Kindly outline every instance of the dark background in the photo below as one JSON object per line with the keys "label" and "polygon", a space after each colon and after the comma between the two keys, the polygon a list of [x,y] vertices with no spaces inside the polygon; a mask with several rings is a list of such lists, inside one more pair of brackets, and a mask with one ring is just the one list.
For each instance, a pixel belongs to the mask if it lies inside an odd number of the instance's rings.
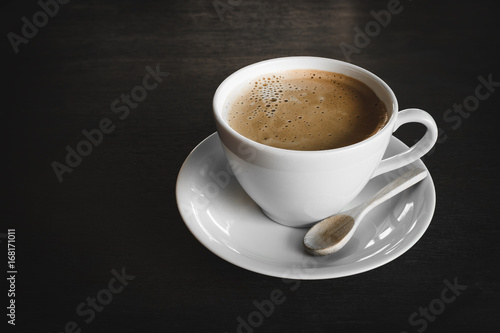
{"label": "dark background", "polygon": [[[2,72],[1,140],[2,154],[1,275],[7,271],[6,229],[16,228],[16,327],[8,326],[9,332],[64,332],[67,323],[74,321],[82,332],[237,332],[238,317],[247,318],[255,309],[253,302],[268,299],[272,289],[289,290],[282,280],[247,271],[216,257],[193,237],[179,215],[175,199],[175,185],[178,172],[189,152],[202,140],[215,131],[210,102],[219,83],[235,70],[254,62],[279,56],[310,55],[346,60],[372,71],[388,83],[399,98],[400,108],[419,107],[432,114],[441,130],[440,142],[424,160],[434,179],[438,201],[431,225],[420,241],[401,257],[375,270],[349,277],[317,281],[301,281],[298,290],[286,293],[286,299],[254,332],[482,332],[499,330],[499,295],[498,271],[500,228],[498,222],[498,124],[499,88],[459,119],[445,118],[446,111],[474,95],[480,76],[500,82],[499,22],[496,2],[401,0],[400,11],[359,52],[346,57],[339,44],[355,45],[355,26],[362,30],[374,19],[370,12],[386,10],[388,1],[303,1],[222,0],[217,2],[206,0],[158,1],[72,1],[58,6],[57,13],[15,53],[7,34],[22,35],[23,16],[33,23],[33,15],[42,10],[37,1],[7,1],[0,5]],[[117,127],[59,183],[50,163],[64,163],[67,145],[74,147],[85,138],[81,131],[95,129],[106,116]],[[110,109],[111,102],[141,83],[148,66],[170,73],[123,121]],[[114,269],[120,272],[135,276],[88,324],[75,312],[78,305],[107,288]],[[425,324],[411,325],[408,317],[440,298],[446,280],[468,287],[443,312]],[[418,125],[409,125],[395,134],[409,145],[424,133]],[[6,324],[7,284],[3,283],[1,292],[2,324]]]}

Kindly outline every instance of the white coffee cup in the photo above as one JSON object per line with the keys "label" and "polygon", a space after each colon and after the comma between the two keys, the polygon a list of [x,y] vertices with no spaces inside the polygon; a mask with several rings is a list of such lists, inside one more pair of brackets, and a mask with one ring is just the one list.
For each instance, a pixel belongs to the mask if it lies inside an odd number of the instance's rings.
{"label": "white coffee cup", "polygon": [[[421,157],[430,150],[437,140],[438,130],[433,118],[425,111],[418,109],[408,109],[398,112],[398,104],[394,93],[386,83],[370,72],[357,66],[341,61],[325,58],[300,56],[279,58],[259,62],[242,68],[225,79],[218,88],[213,98],[213,108],[217,129],[223,149],[237,179],[244,190],[260,207],[267,216],[278,223],[293,227],[305,227],[339,211],[358,195],[371,178],[411,163]],[[389,115],[386,125],[372,136],[360,142],[341,148],[316,151],[304,151],[281,149],[261,144],[243,136],[228,125],[225,105],[235,89],[261,75],[295,69],[311,69],[328,71],[344,74],[361,81],[371,88],[385,104]],[[383,160],[383,155],[387,148],[393,132],[404,123],[416,122],[425,125],[427,130],[422,139],[406,151]]]}

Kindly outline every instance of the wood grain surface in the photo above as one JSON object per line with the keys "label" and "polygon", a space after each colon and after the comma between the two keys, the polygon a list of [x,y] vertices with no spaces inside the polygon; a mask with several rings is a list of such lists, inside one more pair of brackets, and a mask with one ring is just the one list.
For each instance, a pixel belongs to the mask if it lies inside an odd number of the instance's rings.
{"label": "wood grain surface", "polygon": [[[16,326],[7,323],[8,283],[1,284],[2,323],[8,332],[463,332],[499,331],[500,293],[497,264],[499,259],[498,150],[500,87],[499,21],[495,1],[434,1],[424,0],[352,1],[260,0],[30,1],[10,1],[0,4],[2,72],[1,140],[2,144],[2,216],[0,220],[1,275],[7,274],[7,229],[16,229]],[[423,159],[436,185],[437,205],[431,225],[419,242],[401,257],[377,269],[351,277],[316,281],[287,281],[247,271],[218,258],[196,240],[182,221],[175,200],[176,177],[184,160],[199,142],[215,131],[211,110],[212,95],[224,78],[241,67],[264,59],[296,55],[310,55],[346,60],[374,72],[394,89],[401,108],[418,107],[430,112],[441,131],[436,148]],[[54,162],[66,165],[67,147],[83,151],[88,156],[72,160],[72,171],[64,170],[61,182],[54,170]],[[410,145],[423,134],[423,127],[407,124],[394,134]],[[93,133],[96,144],[90,148],[81,143],[86,133]],[[271,310],[257,310],[273,298],[277,301]]]}

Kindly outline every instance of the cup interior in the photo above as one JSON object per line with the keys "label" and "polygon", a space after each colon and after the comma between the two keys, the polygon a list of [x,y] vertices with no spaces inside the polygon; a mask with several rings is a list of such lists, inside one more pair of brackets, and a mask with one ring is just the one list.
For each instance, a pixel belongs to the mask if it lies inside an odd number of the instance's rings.
{"label": "cup interior", "polygon": [[364,83],[371,88],[381,101],[383,101],[388,112],[388,120],[384,127],[377,133],[372,136],[375,136],[384,130],[394,121],[398,108],[396,97],[388,85],[378,77],[372,73],[360,67],[341,61],[327,58],[303,56],[296,57],[285,57],[262,61],[245,67],[233,73],[222,82],[218,88],[214,96],[213,105],[214,114],[218,123],[237,136],[242,136],[232,129],[227,122],[227,111],[225,105],[231,97],[233,92],[236,91],[243,85],[262,75],[290,70],[305,69],[321,70],[343,74],[354,78]]}

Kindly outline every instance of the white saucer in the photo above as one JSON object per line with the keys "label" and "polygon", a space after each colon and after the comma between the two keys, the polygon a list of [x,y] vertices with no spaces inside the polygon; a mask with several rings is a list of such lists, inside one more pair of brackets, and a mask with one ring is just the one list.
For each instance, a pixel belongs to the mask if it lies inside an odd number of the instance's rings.
{"label": "white saucer", "polygon": [[[434,185],[430,176],[418,184],[377,207],[366,216],[348,244],[338,252],[330,256],[316,257],[307,254],[303,249],[302,241],[307,229],[286,227],[270,220],[243,190],[234,176],[230,175],[230,168],[221,147],[218,135],[214,133],[202,142],[190,153],[179,172],[176,188],[177,203],[183,219],[194,236],[208,249],[223,259],[248,270],[275,277],[298,279],[321,279],[341,277],[368,271],[392,261],[412,247],[421,237],[429,225],[434,212],[436,199]],[[372,179],[361,193],[347,208],[354,206],[364,201],[389,182],[410,168],[406,167]],[[407,149],[406,145],[393,136],[385,155],[390,156]],[[420,160],[412,165],[427,168]]]}

